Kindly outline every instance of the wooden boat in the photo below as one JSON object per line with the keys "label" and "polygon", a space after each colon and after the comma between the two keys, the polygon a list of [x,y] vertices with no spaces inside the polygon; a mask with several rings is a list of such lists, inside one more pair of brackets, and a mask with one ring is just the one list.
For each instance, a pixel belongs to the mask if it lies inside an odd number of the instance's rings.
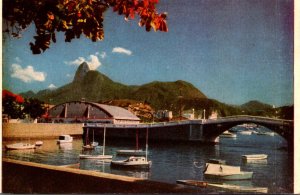
{"label": "wooden boat", "polygon": [[58,144],[65,143],[71,143],[73,141],[73,137],[72,137],[69,135],[60,135],[58,140],[57,141]]}
{"label": "wooden boat", "polygon": [[237,136],[237,135],[228,131],[223,132],[220,136],[220,137],[225,138],[236,138]]}
{"label": "wooden boat", "polygon": [[243,171],[240,170],[240,167],[236,166],[231,166],[222,164],[206,163],[206,167],[204,172],[204,176],[207,178],[215,179],[232,180],[240,180],[251,179],[253,175],[253,172],[249,172]]}
{"label": "wooden boat", "polygon": [[35,149],[35,145],[27,143],[15,143],[13,144],[9,144],[5,146],[7,148],[5,149],[12,150],[22,150],[31,149]]}
{"label": "wooden boat", "polygon": [[208,186],[208,182],[196,180],[177,180],[176,183],[181,184],[192,186],[201,187],[206,188]]}
{"label": "wooden boat", "polygon": [[250,154],[246,155],[242,155],[242,159],[245,160],[260,160],[267,159],[268,155],[266,154]]}
{"label": "wooden boat", "polygon": [[115,168],[132,169],[137,169],[135,168],[144,169],[149,169],[151,166],[152,162],[150,161],[148,161],[148,152],[147,154],[148,148],[148,129],[147,127],[146,138],[146,156],[144,157],[138,157],[132,156],[125,160],[111,161],[111,167]]}
{"label": "wooden boat", "polygon": [[136,149],[134,150],[118,150],[116,151],[117,155],[122,155],[137,156],[144,156],[146,152],[141,149],[139,149],[139,143],[138,132],[138,128],[136,131]]}
{"label": "wooden boat", "polygon": [[208,183],[207,187],[221,189],[227,191],[237,192],[252,193],[268,193],[268,188],[264,187],[256,187],[246,186],[242,186],[227,184],[220,184]]}

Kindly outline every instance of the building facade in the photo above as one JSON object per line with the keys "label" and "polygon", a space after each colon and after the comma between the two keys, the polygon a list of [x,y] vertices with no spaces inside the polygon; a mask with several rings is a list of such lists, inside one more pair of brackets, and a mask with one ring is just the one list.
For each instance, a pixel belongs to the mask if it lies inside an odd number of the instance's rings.
{"label": "building facade", "polygon": [[69,101],[71,102],[66,102],[62,104],[57,105],[49,109],[47,114],[43,118],[39,119],[39,122],[58,123],[97,123],[120,124],[138,124],[140,121],[140,119],[129,111],[125,109],[120,107],[90,102],[84,101]]}

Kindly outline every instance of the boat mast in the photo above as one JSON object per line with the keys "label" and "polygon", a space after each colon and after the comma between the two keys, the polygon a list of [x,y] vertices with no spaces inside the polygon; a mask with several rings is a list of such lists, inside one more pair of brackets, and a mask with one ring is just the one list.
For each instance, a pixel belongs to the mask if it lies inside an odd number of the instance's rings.
{"label": "boat mast", "polygon": [[139,148],[138,139],[138,129],[136,129],[136,150],[140,149]]}
{"label": "boat mast", "polygon": [[147,161],[148,154],[148,128],[147,126],[146,135],[146,163],[148,160]]}
{"label": "boat mast", "polygon": [[105,141],[106,131],[106,127],[104,124],[104,130],[103,143],[103,157],[105,153]]}

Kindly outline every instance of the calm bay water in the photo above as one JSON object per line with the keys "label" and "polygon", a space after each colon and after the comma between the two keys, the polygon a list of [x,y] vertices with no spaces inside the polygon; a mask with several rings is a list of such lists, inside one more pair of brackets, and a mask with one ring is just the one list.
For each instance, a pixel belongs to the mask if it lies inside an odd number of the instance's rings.
{"label": "calm bay water", "polygon": [[[109,162],[104,162],[96,159],[92,160],[79,160],[78,155],[82,153],[87,153],[102,154],[102,149],[98,148],[93,151],[82,151],[82,138],[75,139],[72,144],[57,145],[54,139],[43,140],[44,145],[34,150],[20,151],[2,151],[3,156],[14,159],[54,165],[66,165],[79,163],[80,169],[91,170],[115,174],[124,175],[172,183],[176,183],[176,180],[183,179],[205,180],[203,170],[207,161],[213,158],[224,159],[228,165],[241,166],[241,170],[254,172],[252,180],[242,181],[232,181],[227,183],[260,187],[268,187],[270,193],[285,193],[292,192],[293,180],[292,157],[281,147],[286,147],[287,143],[283,138],[277,135],[273,136],[251,134],[253,135],[244,135],[238,134],[237,138],[220,138],[220,144],[213,146],[207,146],[191,143],[187,144],[175,143],[177,142],[163,144],[159,143],[149,143],[149,159],[153,162],[150,171],[127,171],[111,169]],[[110,154],[114,155],[113,159],[124,159],[127,157],[116,156],[116,150],[123,149],[133,149],[136,144],[128,141],[122,141],[122,142],[107,140],[106,145],[105,154]],[[257,154],[259,153],[269,154],[267,161],[263,161],[252,163],[246,163],[242,161],[241,155],[248,154]],[[145,142],[141,141],[141,147],[145,146]],[[3,145],[10,143],[14,143],[4,141]],[[103,140],[96,140],[101,144]],[[29,140],[33,143],[37,140]]]}

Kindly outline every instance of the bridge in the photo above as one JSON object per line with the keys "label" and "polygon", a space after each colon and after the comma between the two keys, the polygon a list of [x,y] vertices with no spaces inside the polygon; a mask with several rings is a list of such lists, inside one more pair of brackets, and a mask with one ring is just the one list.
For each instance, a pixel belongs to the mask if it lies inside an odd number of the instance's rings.
{"label": "bridge", "polygon": [[83,128],[85,133],[87,129],[95,129],[95,135],[102,136],[104,127],[107,129],[106,137],[121,138],[135,138],[137,128],[140,132],[139,138],[146,137],[146,129],[149,129],[149,140],[153,140],[157,141],[166,140],[189,141],[192,142],[215,143],[217,139],[217,137],[225,131],[237,125],[248,123],[253,123],[267,128],[281,136],[287,140],[288,145],[293,147],[294,141],[294,120],[288,120],[246,115],[236,115],[238,116],[233,116],[214,119],[187,120],[166,122],[145,124],[145,123],[131,125],[129,124],[100,124],[86,123]]}

